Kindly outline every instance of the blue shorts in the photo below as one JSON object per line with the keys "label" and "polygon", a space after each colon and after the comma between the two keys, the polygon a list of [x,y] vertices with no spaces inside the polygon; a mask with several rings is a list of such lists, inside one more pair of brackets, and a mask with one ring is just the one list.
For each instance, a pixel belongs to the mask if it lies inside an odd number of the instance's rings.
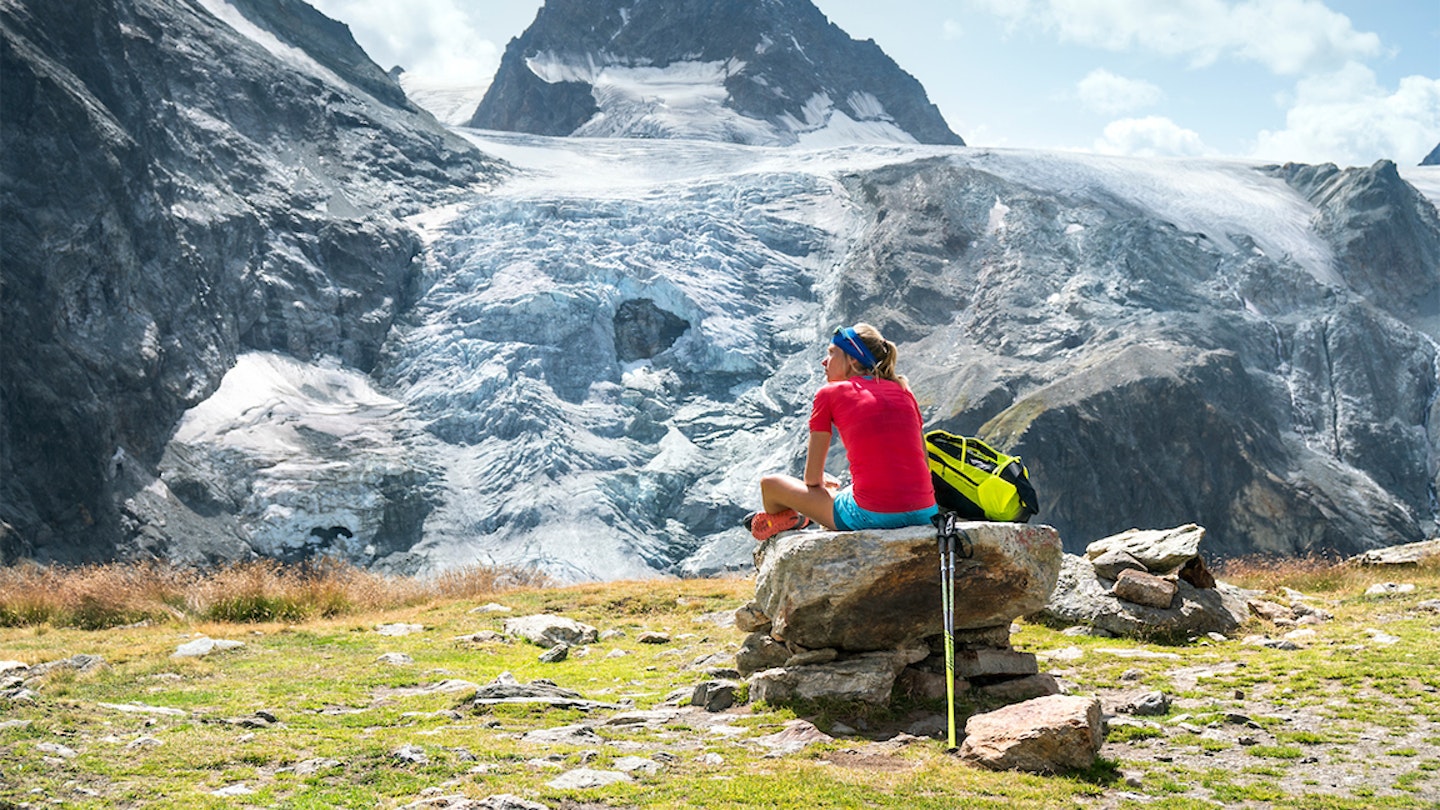
{"label": "blue shorts", "polygon": [[833,517],[837,531],[852,531],[864,529],[889,529],[929,524],[932,516],[938,513],[938,506],[933,505],[924,509],[893,513],[875,512],[861,508],[855,501],[851,489],[847,487],[835,494]]}

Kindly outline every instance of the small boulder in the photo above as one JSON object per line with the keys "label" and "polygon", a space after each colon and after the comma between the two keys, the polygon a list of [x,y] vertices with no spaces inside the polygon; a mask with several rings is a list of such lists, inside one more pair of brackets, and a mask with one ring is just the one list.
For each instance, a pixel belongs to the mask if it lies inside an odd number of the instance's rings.
{"label": "small boulder", "polygon": [[1056,773],[1087,768],[1094,763],[1104,739],[1100,702],[1097,698],[1053,695],[1037,698],[971,717],[965,724],[965,738],[958,752],[962,759],[993,770],[1019,770],[1038,773]]}
{"label": "small boulder", "polygon": [[239,648],[245,646],[243,642],[220,639],[213,639],[206,637],[202,637],[181,645],[176,650],[171,656],[172,658],[203,657],[214,652]]}
{"label": "small boulder", "polygon": [[1440,538],[1370,550],[1350,559],[1355,563],[1368,566],[1416,566],[1428,557],[1440,557]]}
{"label": "small boulder", "polygon": [[734,611],[734,626],[745,633],[758,632],[768,632],[771,627],[771,619],[752,601]]}
{"label": "small boulder", "polygon": [[749,680],[751,699],[774,703],[782,703],[798,699],[816,699],[859,700],[878,705],[888,703],[896,678],[906,665],[914,662],[905,655],[892,652],[874,652],[862,654],[846,660],[811,666],[773,668],[752,675]]}
{"label": "small boulder", "polygon": [[1085,556],[1093,562],[1110,552],[1123,551],[1141,563],[1151,573],[1165,574],[1173,572],[1199,555],[1199,547],[1204,538],[1205,529],[1195,524],[1187,524],[1175,528],[1163,530],[1149,530],[1133,529],[1091,543],[1086,549]]}
{"label": "small boulder", "polygon": [[1114,580],[1118,578],[1121,572],[1127,570],[1147,571],[1145,565],[1125,550],[1116,548],[1105,552],[1091,560],[1097,574],[1103,578]]}
{"label": "small boulder", "polygon": [[633,781],[629,775],[618,771],[604,771],[580,768],[565,773],[546,783],[551,788],[561,790],[591,789],[621,782]]}
{"label": "small boulder", "polygon": [[1066,625],[1079,624],[1097,628],[1122,636],[1144,637],[1166,635],[1200,636],[1212,632],[1228,634],[1237,630],[1251,615],[1247,601],[1256,594],[1219,582],[1214,589],[1199,589],[1186,582],[1177,582],[1177,593],[1169,608],[1160,608],[1119,600],[1102,582],[1087,559],[1066,553],[1056,587],[1048,602],[1038,614],[1041,619]]}
{"label": "small boulder", "polygon": [[599,634],[596,628],[565,617],[543,614],[537,614],[528,616],[506,619],[504,623],[504,632],[509,635],[521,638],[539,646],[550,648],[562,643],[573,646],[596,643],[599,639]]}
{"label": "small boulder", "polygon": [[1133,570],[1121,571],[1111,591],[1119,598],[1137,604],[1164,609],[1170,608],[1179,587],[1173,582],[1145,571]]}

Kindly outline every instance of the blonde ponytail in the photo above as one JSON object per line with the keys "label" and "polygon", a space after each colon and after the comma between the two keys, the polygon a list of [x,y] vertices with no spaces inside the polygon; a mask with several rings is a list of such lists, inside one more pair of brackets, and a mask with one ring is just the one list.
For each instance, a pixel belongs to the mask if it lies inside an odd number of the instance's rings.
{"label": "blonde ponytail", "polygon": [[905,389],[909,390],[908,379],[896,372],[898,349],[894,343],[884,338],[875,327],[867,323],[856,323],[853,328],[856,334],[864,343],[866,347],[877,360],[873,372],[876,377],[897,382]]}

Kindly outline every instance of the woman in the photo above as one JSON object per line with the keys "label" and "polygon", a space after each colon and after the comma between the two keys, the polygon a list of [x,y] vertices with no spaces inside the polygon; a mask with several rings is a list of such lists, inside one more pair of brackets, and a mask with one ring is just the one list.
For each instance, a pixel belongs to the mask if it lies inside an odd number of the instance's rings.
{"label": "woman", "polygon": [[[869,324],[837,329],[823,361],[827,382],[815,395],[809,424],[810,432],[803,480],[789,475],[768,475],[761,480],[763,511],[747,517],[745,523],[757,540],[762,542],[782,531],[805,527],[813,520],[829,529],[843,531],[872,528],[891,528],[927,524],[937,509],[922,439],[922,421],[918,405],[904,377],[896,374],[896,347]],[[853,486],[836,492],[839,482],[823,473],[833,431],[838,431],[847,451]]]}

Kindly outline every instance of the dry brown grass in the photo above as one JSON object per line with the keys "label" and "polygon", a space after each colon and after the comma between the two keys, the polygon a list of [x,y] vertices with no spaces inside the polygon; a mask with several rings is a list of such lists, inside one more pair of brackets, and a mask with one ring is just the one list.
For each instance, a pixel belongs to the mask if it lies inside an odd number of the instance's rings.
{"label": "dry brown grass", "polygon": [[[1394,580],[1401,575],[1394,566],[1364,566],[1348,561],[1307,556],[1296,558],[1250,557],[1227,560],[1217,566],[1216,577],[1237,586],[1259,590],[1272,591],[1284,586],[1305,592],[1322,593],[1344,593],[1364,590],[1376,583]],[[1429,557],[1417,566],[1401,569],[1406,577],[1417,577],[1429,580],[1440,580],[1440,557]]]}
{"label": "dry brown grass", "polygon": [[543,587],[549,583],[540,571],[472,565],[432,577],[390,577],[331,560],[289,566],[270,560],[240,563],[210,570],[183,569],[156,562],[63,567],[19,566],[0,569],[0,626],[49,625],[95,629],[140,623],[192,619],[239,622],[292,622],[456,599],[480,599],[522,587]]}

